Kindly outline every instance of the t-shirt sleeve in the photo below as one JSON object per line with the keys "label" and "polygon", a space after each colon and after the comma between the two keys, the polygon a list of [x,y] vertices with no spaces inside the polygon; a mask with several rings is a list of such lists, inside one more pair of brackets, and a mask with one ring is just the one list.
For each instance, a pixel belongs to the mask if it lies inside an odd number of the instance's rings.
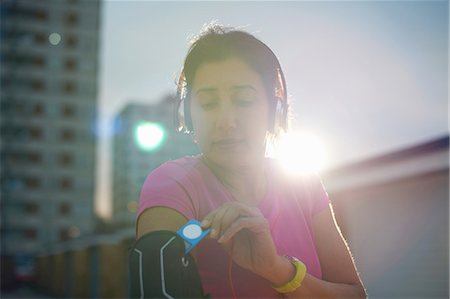
{"label": "t-shirt sleeve", "polygon": [[177,173],[178,172],[183,170],[174,168],[173,165],[168,164],[164,164],[153,171],[147,176],[140,193],[139,203],[137,217],[138,218],[146,209],[154,207],[167,207],[176,210],[188,219],[194,218],[195,210],[189,193],[178,178]]}

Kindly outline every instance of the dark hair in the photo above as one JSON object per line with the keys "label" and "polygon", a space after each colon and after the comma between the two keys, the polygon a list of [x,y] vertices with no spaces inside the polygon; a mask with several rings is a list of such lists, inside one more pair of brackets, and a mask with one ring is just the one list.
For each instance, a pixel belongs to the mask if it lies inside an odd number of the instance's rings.
{"label": "dark hair", "polygon": [[[192,43],[184,62],[183,69],[178,82],[178,93],[180,100],[186,99],[187,103],[184,103],[185,119],[188,131],[192,131],[192,125],[190,117],[189,102],[192,85],[197,70],[202,64],[211,62],[224,60],[233,57],[239,58],[260,75],[269,100],[269,108],[270,118],[275,118],[277,100],[276,97],[282,97],[286,103],[286,88],[283,73],[279,62],[276,56],[268,46],[252,35],[246,32],[223,26],[214,22],[204,26],[199,34],[192,39]],[[281,89],[282,95],[277,94],[277,89]]]}

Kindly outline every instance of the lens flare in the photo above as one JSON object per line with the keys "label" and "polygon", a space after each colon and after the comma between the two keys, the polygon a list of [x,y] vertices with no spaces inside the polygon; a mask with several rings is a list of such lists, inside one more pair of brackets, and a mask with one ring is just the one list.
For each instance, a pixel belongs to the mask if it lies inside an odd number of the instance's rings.
{"label": "lens flare", "polygon": [[137,145],[141,150],[146,151],[153,151],[158,149],[162,144],[166,136],[164,127],[158,123],[146,122],[142,122],[136,126],[135,133],[135,140]]}
{"label": "lens flare", "polygon": [[51,33],[48,38],[50,43],[51,44],[55,46],[59,44],[61,40],[62,39],[60,34],[58,33]]}
{"label": "lens flare", "polygon": [[326,153],[324,144],[315,134],[308,132],[290,132],[292,133],[287,133],[282,136],[278,146],[276,157],[281,163],[284,169],[291,174],[296,175],[306,175],[320,172],[326,166]]}

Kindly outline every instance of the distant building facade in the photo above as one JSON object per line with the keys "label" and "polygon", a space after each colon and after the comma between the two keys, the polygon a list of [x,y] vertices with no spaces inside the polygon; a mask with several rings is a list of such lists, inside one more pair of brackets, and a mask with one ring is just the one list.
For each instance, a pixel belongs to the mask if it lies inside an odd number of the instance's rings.
{"label": "distant building facade", "polygon": [[449,137],[446,136],[429,142],[336,169],[324,175],[324,183],[334,207],[338,223],[349,244],[368,292],[369,298],[448,298],[449,294]]}
{"label": "distant building facade", "polygon": [[90,233],[94,227],[94,193],[96,156],[97,87],[100,1],[40,1],[2,0],[0,4],[1,40],[0,44],[1,64],[1,147],[1,256],[12,256],[32,253],[44,246]]}
{"label": "distant building facade", "polygon": [[[130,226],[134,225],[140,190],[149,172],[167,161],[188,155],[198,154],[197,146],[193,142],[192,137],[175,131],[174,120],[174,99],[169,95],[160,102],[152,105],[136,104],[128,104],[116,117],[114,123],[113,154],[113,178],[112,182],[113,200],[113,222],[122,226]],[[146,125],[155,126],[160,132],[144,131],[139,133],[139,128],[145,128]],[[146,141],[151,143],[157,139],[153,145],[145,145]],[[147,140],[138,140],[142,138]]]}

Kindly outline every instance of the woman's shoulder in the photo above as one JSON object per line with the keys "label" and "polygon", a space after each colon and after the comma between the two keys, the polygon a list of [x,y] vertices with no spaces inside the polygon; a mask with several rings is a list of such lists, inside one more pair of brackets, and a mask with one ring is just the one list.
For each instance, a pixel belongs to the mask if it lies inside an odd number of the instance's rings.
{"label": "woman's shoulder", "polygon": [[304,191],[306,192],[314,190],[323,188],[321,179],[318,173],[313,173],[304,174],[300,173],[293,173],[285,169],[280,161],[274,158],[267,158],[266,161],[267,172],[270,177],[270,181],[275,182],[281,185],[285,188],[293,188],[299,191]]}
{"label": "woman's shoulder", "polygon": [[186,156],[176,159],[165,162],[158,167],[154,169],[150,172],[149,177],[152,178],[156,177],[159,179],[165,178],[169,178],[173,179],[177,181],[181,180],[198,172],[200,165],[200,158],[197,154],[197,156]]}
{"label": "woman's shoulder", "polygon": [[293,174],[283,169],[282,165],[276,160],[273,159],[269,162],[271,170],[269,173],[271,177],[270,181],[277,185],[273,188],[285,196],[285,200],[282,201],[289,206],[295,202],[299,204],[306,211],[310,214],[313,215],[317,213],[328,206],[329,201],[327,192],[326,192],[319,174],[315,173],[305,174]]}

